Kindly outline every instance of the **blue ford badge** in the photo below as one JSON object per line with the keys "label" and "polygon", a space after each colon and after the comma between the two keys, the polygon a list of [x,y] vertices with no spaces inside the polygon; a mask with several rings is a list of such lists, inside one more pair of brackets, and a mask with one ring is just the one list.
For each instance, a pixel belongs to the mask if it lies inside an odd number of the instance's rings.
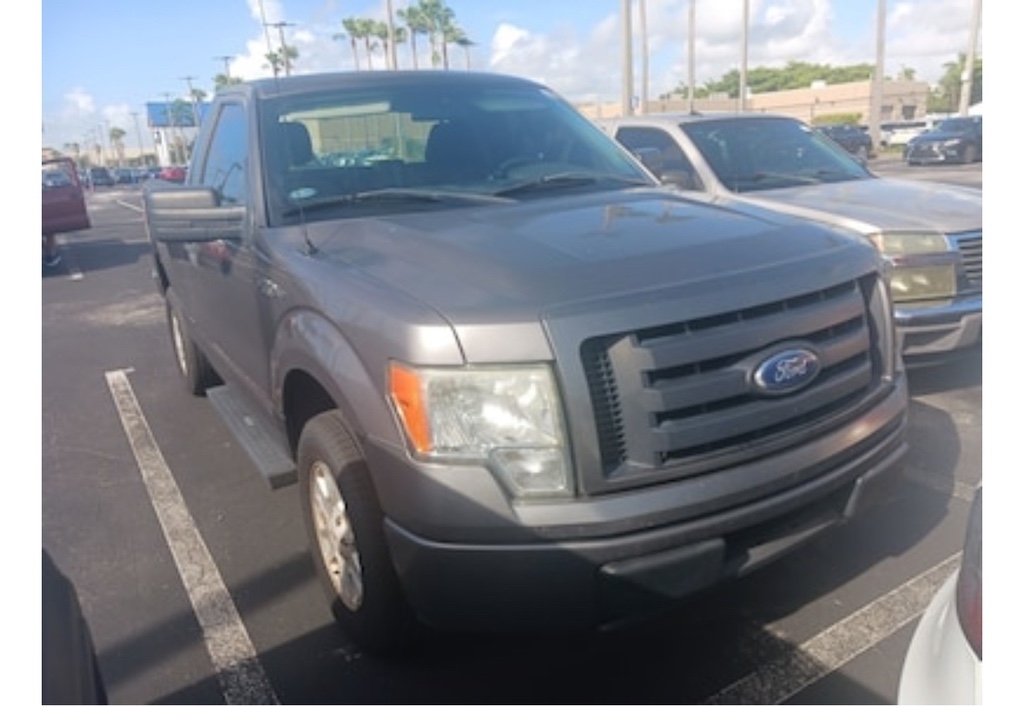
{"label": "blue ford badge", "polygon": [[758,391],[767,395],[782,395],[794,392],[810,385],[820,371],[821,365],[816,353],[806,348],[794,348],[781,351],[766,359],[756,366],[753,373],[753,382]]}

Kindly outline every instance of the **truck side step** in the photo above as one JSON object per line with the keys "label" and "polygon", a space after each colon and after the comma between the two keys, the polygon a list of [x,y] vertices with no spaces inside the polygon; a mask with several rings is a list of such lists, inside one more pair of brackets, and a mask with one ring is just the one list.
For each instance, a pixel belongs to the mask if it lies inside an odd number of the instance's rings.
{"label": "truck side step", "polygon": [[287,441],[279,431],[258,411],[241,396],[224,384],[207,390],[206,395],[219,415],[228,426],[236,440],[248,454],[257,468],[272,488],[276,489],[297,482],[297,471],[295,463],[290,455]]}

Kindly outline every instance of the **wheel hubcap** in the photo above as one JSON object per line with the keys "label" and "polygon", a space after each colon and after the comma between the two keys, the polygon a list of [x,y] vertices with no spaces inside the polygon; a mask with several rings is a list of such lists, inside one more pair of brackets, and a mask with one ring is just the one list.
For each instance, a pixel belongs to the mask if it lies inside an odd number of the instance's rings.
{"label": "wheel hubcap", "polygon": [[363,599],[362,571],[357,547],[346,505],[329,466],[320,460],[312,465],[309,497],[318,548],[334,590],[347,609],[354,611],[360,607]]}

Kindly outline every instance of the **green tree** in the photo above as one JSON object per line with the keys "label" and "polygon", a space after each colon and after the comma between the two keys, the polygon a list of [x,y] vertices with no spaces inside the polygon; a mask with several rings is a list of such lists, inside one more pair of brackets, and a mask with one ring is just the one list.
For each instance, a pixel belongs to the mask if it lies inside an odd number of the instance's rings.
{"label": "green tree", "polygon": [[412,5],[408,7],[397,11],[398,17],[404,22],[409,38],[413,61],[413,68],[418,70],[418,50],[416,40],[418,35],[427,35],[429,31],[429,25],[422,11],[418,6]]}
{"label": "green tree", "polygon": [[358,18],[355,20],[357,31],[357,36],[363,40],[365,53],[367,60],[367,66],[368,70],[373,70],[373,53],[376,47],[376,41],[374,33],[377,24],[375,20],[364,18]]}
{"label": "green tree", "polygon": [[454,40],[455,44],[464,50],[465,66],[466,70],[471,70],[470,53],[470,48],[476,44],[476,43],[471,40],[464,35]]}
{"label": "green tree", "polygon": [[[962,85],[961,79],[966,68],[966,54],[960,53],[956,61],[944,64],[945,72],[931,92],[928,102],[928,111],[935,113],[956,112],[959,108]],[[982,63],[981,59],[976,59],[973,67],[970,99],[968,104],[973,105],[982,101]]]}
{"label": "green tree", "polygon": [[243,82],[241,78],[231,76],[226,74],[221,73],[214,76],[214,90],[215,92],[227,86],[232,85],[239,84]]}
{"label": "green tree", "polygon": [[[371,35],[374,39],[373,45],[374,49],[378,46],[382,47],[385,58],[385,64],[387,64],[390,46],[389,28],[387,23],[383,21],[375,21],[371,20],[372,26]],[[397,26],[394,30],[396,44],[404,41],[405,37],[405,29]]]}
{"label": "green tree", "polygon": [[119,165],[122,164],[124,157],[124,148],[123,139],[126,134],[125,130],[116,126],[109,127],[108,135],[110,144],[116,156],[116,160]]}
{"label": "green tree", "polygon": [[360,26],[357,18],[346,18],[341,22],[346,32],[333,35],[333,39],[338,40],[348,39],[353,55],[354,63],[356,72],[360,70],[360,65],[358,45]]}

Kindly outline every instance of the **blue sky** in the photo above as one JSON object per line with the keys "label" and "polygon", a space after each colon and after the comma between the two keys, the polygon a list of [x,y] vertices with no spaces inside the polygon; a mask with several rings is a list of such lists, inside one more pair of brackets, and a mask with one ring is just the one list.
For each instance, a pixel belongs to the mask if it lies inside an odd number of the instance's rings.
{"label": "blue sky", "polygon": [[[214,76],[225,70],[224,56],[234,75],[250,78],[270,74],[264,58],[268,41],[261,21],[260,0],[174,0],[170,2],[127,2],[123,0],[41,0],[41,116],[43,145],[59,147],[68,142],[88,142],[89,136],[114,125],[127,131],[130,145],[137,139],[133,113],[137,113],[144,147],[149,145],[144,103],[187,96],[188,82],[212,94]],[[448,0],[458,23],[475,43],[468,56],[460,49],[452,49],[452,67],[483,69],[524,75],[544,82],[571,100],[618,99],[621,87],[619,0]],[[780,66],[791,60],[841,65],[874,61],[877,0],[750,0],[748,66]],[[944,64],[966,50],[973,0],[886,0],[886,72],[891,74],[909,66],[924,80],[935,81],[942,73]],[[300,51],[295,73],[353,69],[350,44],[333,39],[345,17],[384,17],[385,0],[262,0],[266,22],[287,21],[286,42]],[[686,82],[689,0],[646,0],[651,61],[649,95],[655,96]],[[697,84],[717,79],[740,64],[743,0],[696,0]],[[407,47],[399,49],[399,62],[404,68],[413,66]],[[391,0],[395,11],[412,0]],[[383,67],[383,54],[376,54],[375,68]],[[277,47],[278,31],[271,28],[270,39]]]}

